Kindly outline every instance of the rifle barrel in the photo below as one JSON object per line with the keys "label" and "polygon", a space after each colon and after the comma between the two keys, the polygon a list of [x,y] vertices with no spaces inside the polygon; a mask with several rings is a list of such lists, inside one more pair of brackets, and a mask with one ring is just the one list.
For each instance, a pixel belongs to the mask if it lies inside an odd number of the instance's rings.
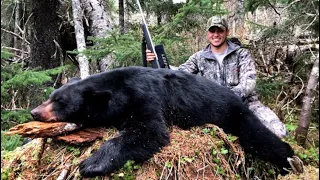
{"label": "rifle barrel", "polygon": [[[148,27],[145,19],[144,16],[139,0],[136,0],[137,3],[139,8],[143,23],[144,27],[145,27],[146,33],[143,34],[147,36],[148,37],[144,37],[147,39],[147,43],[149,38],[149,42],[151,47],[148,47],[148,49],[152,51],[156,56],[156,58],[155,62],[157,67],[160,68],[159,62],[156,51],[155,52],[155,47],[154,47],[150,33],[148,29]],[[153,61],[152,64],[154,63]]]}

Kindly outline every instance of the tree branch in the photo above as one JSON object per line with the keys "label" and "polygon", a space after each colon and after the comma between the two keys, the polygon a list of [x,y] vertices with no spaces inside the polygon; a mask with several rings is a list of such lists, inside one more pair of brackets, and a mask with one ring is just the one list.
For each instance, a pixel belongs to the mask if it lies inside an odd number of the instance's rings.
{"label": "tree branch", "polygon": [[20,49],[10,47],[4,46],[0,47],[6,49],[7,49],[19,52],[22,52],[26,54],[30,54],[29,53]]}
{"label": "tree branch", "polygon": [[289,5],[282,9],[282,12],[294,4],[302,0],[296,0],[292,2],[289,4]]}
{"label": "tree branch", "polygon": [[269,1],[268,2],[268,3],[275,12],[277,14],[280,16],[282,15],[277,11],[277,10],[273,4]]}
{"label": "tree branch", "polygon": [[28,45],[32,44],[19,35],[15,33],[2,28],[1,27],[1,31],[3,31],[17,37],[22,40],[24,40]]}

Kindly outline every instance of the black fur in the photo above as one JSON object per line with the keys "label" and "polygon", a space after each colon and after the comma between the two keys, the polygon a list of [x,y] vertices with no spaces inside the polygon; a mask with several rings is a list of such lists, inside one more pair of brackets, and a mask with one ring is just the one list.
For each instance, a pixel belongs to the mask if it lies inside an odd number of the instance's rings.
{"label": "black fur", "polygon": [[[169,134],[166,126],[176,125],[183,128],[189,128],[195,126],[199,126],[209,123],[215,124],[224,129],[225,132],[239,136],[240,142],[246,152],[277,165],[280,169],[284,167],[290,167],[286,159],[293,156],[293,151],[289,145],[281,140],[264,126],[233,92],[202,77],[179,71],[164,69],[156,69],[137,67],[128,67],[113,70],[91,76],[83,80],[67,84],[53,92],[50,98],[56,121],[67,121],[97,126],[113,126],[120,130],[119,135],[103,144],[99,150],[80,164],[80,171],[83,176],[89,177],[108,174],[120,168],[129,160],[137,162],[142,162],[147,160],[169,143]],[[40,120],[47,120],[38,115],[42,110],[38,108],[31,113]]]}

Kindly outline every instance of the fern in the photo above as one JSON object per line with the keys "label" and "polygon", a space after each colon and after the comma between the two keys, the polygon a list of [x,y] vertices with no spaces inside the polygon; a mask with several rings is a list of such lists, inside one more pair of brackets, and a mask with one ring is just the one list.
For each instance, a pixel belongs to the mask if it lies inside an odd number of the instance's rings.
{"label": "fern", "polygon": [[6,111],[8,110],[1,110],[1,129],[4,130],[9,128],[15,125],[22,123],[24,123],[32,119],[32,118],[30,114],[30,110],[26,109],[27,110],[21,109],[23,110]]}
{"label": "fern", "polygon": [[1,131],[1,151],[11,151],[15,149],[23,144],[24,138],[22,138],[22,137],[18,135],[6,136],[4,134],[5,131]]}
{"label": "fern", "polygon": [[280,93],[281,89],[282,86],[286,86],[286,84],[282,81],[277,80],[277,77],[275,76],[274,76],[267,78],[263,79],[261,78],[257,79],[257,84],[256,88],[258,93],[261,97],[261,98],[267,100],[265,101],[269,101],[275,98],[276,95]]}
{"label": "fern", "polygon": [[17,64],[10,64],[2,67],[1,78],[1,106],[2,104],[1,113],[1,126],[2,130],[7,129],[17,124],[23,123],[28,121],[32,119],[29,109],[29,104],[38,104],[48,97],[51,92],[53,91],[53,87],[49,87],[45,84],[52,81],[52,76],[57,74],[69,66],[55,68],[48,70],[38,71],[35,69],[31,70],[31,69],[24,70],[24,69],[21,63]]}
{"label": "fern", "polygon": [[14,54],[5,49],[2,49],[1,47],[1,59],[9,59],[9,58],[14,56]]}

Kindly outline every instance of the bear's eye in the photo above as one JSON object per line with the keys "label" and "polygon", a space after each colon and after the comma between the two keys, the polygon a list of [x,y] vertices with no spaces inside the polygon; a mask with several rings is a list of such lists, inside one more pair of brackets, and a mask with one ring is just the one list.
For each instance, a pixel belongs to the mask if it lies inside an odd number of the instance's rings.
{"label": "bear's eye", "polygon": [[55,103],[54,104],[56,108],[59,107],[59,109],[62,109],[66,107],[67,106],[67,102],[61,98],[56,99],[54,101]]}
{"label": "bear's eye", "polygon": [[64,98],[59,97],[58,98],[54,98],[53,101],[55,102],[59,102],[57,103],[62,104],[66,102],[62,99]]}

